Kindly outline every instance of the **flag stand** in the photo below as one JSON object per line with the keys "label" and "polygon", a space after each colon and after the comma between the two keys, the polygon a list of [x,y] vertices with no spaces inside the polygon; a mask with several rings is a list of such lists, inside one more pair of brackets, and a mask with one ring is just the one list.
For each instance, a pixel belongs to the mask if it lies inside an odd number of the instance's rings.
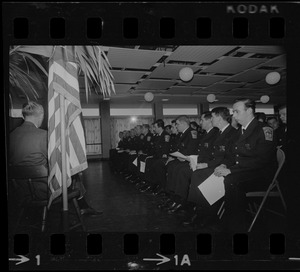
{"label": "flag stand", "polygon": [[62,170],[62,190],[63,208],[63,212],[62,216],[63,220],[63,231],[68,233],[69,229],[68,210],[68,202],[67,181],[67,174],[66,169],[67,171],[66,160],[66,137],[65,132],[66,134],[65,123],[65,98],[64,96],[60,94],[60,109],[61,123],[60,121],[61,129],[61,145],[62,167],[61,172]]}

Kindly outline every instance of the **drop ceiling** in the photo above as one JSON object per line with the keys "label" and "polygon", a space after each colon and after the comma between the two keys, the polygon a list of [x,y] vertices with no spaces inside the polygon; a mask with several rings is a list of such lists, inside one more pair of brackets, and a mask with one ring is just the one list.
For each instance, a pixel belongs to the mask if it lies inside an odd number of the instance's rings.
{"label": "drop ceiling", "polygon": [[[111,71],[114,78],[114,84],[116,92],[110,98],[111,104],[143,104],[145,92],[150,92],[154,93],[154,102],[168,99],[167,104],[185,104],[206,103],[207,94],[215,94],[220,103],[232,103],[236,97],[248,97],[257,100],[263,95],[269,95],[271,104],[277,104],[286,102],[286,53],[283,47],[275,46],[244,46],[240,45],[220,46],[184,46],[150,46],[128,45],[126,46],[104,46],[103,48],[111,65]],[[83,106],[87,104],[97,104],[104,98],[94,93],[90,94],[87,101],[83,76],[79,76],[81,100]],[[184,67],[190,67],[195,74],[190,82],[183,82],[179,76],[179,71]],[[268,73],[276,70],[281,76],[281,80],[275,85],[266,84],[265,78]]]}
{"label": "drop ceiling", "polygon": [[[124,46],[103,47],[111,64],[115,83],[116,93],[112,95],[110,99],[111,103],[142,103],[144,94],[151,91],[154,95],[154,101],[161,101],[166,98],[170,99],[166,103],[204,103],[208,94],[215,94],[219,102],[230,103],[237,97],[249,97],[259,101],[260,95],[270,95],[270,103],[284,103],[286,98],[286,54],[284,48],[277,46],[164,46]],[[193,80],[184,83],[179,76],[179,71],[184,67],[190,67],[194,73]],[[274,70],[281,74],[281,81],[275,85],[270,85],[265,82],[266,75]],[[82,90],[83,103],[86,103],[83,88]],[[89,99],[89,103],[96,102]]]}

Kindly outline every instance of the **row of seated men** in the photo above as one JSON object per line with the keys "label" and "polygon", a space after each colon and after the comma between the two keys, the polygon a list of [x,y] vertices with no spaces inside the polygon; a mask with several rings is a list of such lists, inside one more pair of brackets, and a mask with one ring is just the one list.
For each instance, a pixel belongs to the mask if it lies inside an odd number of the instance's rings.
{"label": "row of seated men", "polygon": [[[119,134],[121,139],[117,148],[111,151],[110,157],[113,170],[122,173],[129,182],[134,183],[141,192],[147,192],[161,197],[161,202],[158,206],[161,210],[166,210],[168,214],[181,213],[185,214],[184,225],[193,225],[197,219],[216,215],[220,205],[224,201],[225,210],[221,222],[222,230],[235,232],[247,230],[248,225],[246,209],[247,205],[245,192],[256,190],[266,190],[270,183],[277,168],[276,149],[283,144],[283,135],[275,134],[272,128],[267,123],[258,121],[255,117],[255,102],[248,98],[236,100],[233,106],[233,114],[232,118],[228,108],[218,107],[202,113],[200,123],[203,133],[191,127],[188,116],[180,116],[172,121],[172,130],[171,134],[165,130],[164,122],[160,119],[155,121],[153,125],[155,134],[150,133],[150,125],[136,126],[136,136],[131,129],[131,136]],[[198,186],[213,174],[224,177],[225,196],[211,206],[198,188]],[[192,169],[191,155],[197,155],[196,169]],[[184,158],[174,157],[176,150],[185,156]],[[232,119],[240,125],[232,126]]]}

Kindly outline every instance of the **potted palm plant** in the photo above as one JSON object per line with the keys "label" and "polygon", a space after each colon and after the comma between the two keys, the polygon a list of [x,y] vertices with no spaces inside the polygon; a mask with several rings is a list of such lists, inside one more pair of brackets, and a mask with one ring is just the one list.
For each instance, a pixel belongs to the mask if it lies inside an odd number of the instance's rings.
{"label": "potted palm plant", "polygon": [[23,92],[27,99],[31,98],[38,99],[40,96],[40,90],[36,87],[40,80],[39,74],[48,77],[48,70],[47,65],[53,56],[58,47],[62,48],[67,52],[72,50],[72,58],[79,68],[79,73],[84,76],[85,88],[87,100],[93,86],[96,93],[107,97],[116,92],[115,91],[113,81],[113,77],[110,71],[111,66],[101,46],[11,46],[9,52],[9,81],[12,91],[15,90]]}

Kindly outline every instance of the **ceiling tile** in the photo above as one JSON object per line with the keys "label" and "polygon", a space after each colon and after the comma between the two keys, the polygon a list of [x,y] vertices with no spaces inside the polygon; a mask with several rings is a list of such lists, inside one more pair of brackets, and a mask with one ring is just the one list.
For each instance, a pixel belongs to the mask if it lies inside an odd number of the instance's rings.
{"label": "ceiling tile", "polygon": [[116,48],[109,48],[108,54],[108,58],[110,63],[112,67],[124,68],[137,69],[145,69],[149,70],[165,53],[165,51],[143,50],[134,49]]}
{"label": "ceiling tile", "polygon": [[[263,80],[262,80],[258,82],[253,84],[247,85],[247,87],[251,88],[264,89],[272,87],[275,87],[271,85],[267,84],[264,78]],[[276,84],[276,86],[279,85],[286,85],[286,81],[285,79],[281,79],[279,83]]]}
{"label": "ceiling tile", "polygon": [[226,79],[228,77],[221,76],[217,76],[203,75],[199,75],[195,74],[193,79],[189,82],[187,83],[181,82],[180,85],[189,86],[196,86],[194,85],[201,86],[208,86],[219,81]]}
{"label": "ceiling tile", "polygon": [[144,89],[138,90],[136,89],[131,92],[134,94],[144,94],[148,92],[151,92],[155,94],[162,93],[163,93],[164,90],[154,90]]}
{"label": "ceiling tile", "polygon": [[156,78],[175,79],[180,79],[179,76],[179,72],[182,68],[186,67],[190,67],[194,72],[200,69],[200,67],[196,66],[188,66],[182,65],[168,64],[164,65],[162,62],[150,75],[150,78]]}
{"label": "ceiling tile", "polygon": [[194,92],[199,91],[200,88],[198,87],[192,87],[178,86],[174,86],[172,87],[168,90],[163,93],[166,94],[185,94],[189,95],[193,93]]}
{"label": "ceiling tile", "polygon": [[265,93],[260,90],[248,88],[235,88],[237,89],[233,89],[227,92],[226,91],[226,95],[244,97],[256,97],[257,95],[257,100],[263,94]]}
{"label": "ceiling tile", "polygon": [[114,78],[114,82],[115,84],[122,83],[136,83],[144,74],[144,72],[128,71],[111,71]]}
{"label": "ceiling tile", "polygon": [[226,80],[230,81],[248,82],[250,83],[255,82],[264,78],[270,71],[262,70],[248,70],[248,71],[241,73],[235,76],[231,77]]}
{"label": "ceiling tile", "polygon": [[204,89],[205,91],[209,91],[209,90],[218,92],[222,92],[226,91],[243,86],[245,84],[241,83],[217,83]]}
{"label": "ceiling tile", "polygon": [[138,90],[146,89],[151,90],[164,90],[172,86],[176,83],[176,81],[164,80],[144,79],[146,80],[144,80],[140,82],[135,89]]}
{"label": "ceiling tile", "polygon": [[203,70],[203,72],[223,73],[227,73],[232,74],[238,73],[255,66],[264,62],[265,61],[264,59],[244,58],[226,57],[211,65],[206,69]]}
{"label": "ceiling tile", "polygon": [[280,67],[285,67],[286,65],[286,55],[281,55],[279,56],[274,58],[269,61],[264,63],[262,66]]}
{"label": "ceiling tile", "polygon": [[130,88],[134,86],[135,85],[125,84],[114,84],[115,89],[116,93],[116,94],[121,93],[127,92]]}
{"label": "ceiling tile", "polygon": [[234,49],[236,46],[180,46],[165,60],[167,61],[171,60],[178,61],[195,62],[200,63],[209,63],[222,56],[228,52]]}
{"label": "ceiling tile", "polygon": [[242,52],[253,53],[270,54],[281,54],[285,52],[283,47],[277,46],[243,46],[243,47],[237,50],[237,51]]}

